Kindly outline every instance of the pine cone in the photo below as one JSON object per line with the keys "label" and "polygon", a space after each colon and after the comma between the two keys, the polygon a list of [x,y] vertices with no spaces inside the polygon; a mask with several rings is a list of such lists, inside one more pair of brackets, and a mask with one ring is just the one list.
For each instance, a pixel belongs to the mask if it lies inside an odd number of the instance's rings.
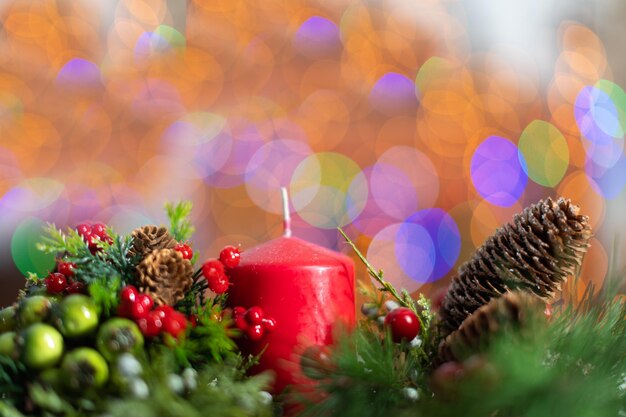
{"label": "pine cone", "polygon": [[561,198],[556,202],[549,198],[526,208],[514,217],[513,221],[500,229],[481,246],[469,261],[463,264],[452,281],[441,308],[442,328],[444,335],[456,330],[469,315],[492,299],[514,289],[525,289],[543,298],[549,298],[560,289],[561,284],[570,275],[574,274],[586,251],[591,232],[587,217],[578,214],[579,208],[571,204],[569,200]]}
{"label": "pine cone", "polygon": [[144,258],[137,267],[137,271],[139,276],[139,283],[138,287],[140,292],[149,294],[157,305],[173,305],[184,298],[187,291],[191,288],[193,281],[193,268],[191,262],[183,258],[181,253],[172,249],[162,249],[154,251]]}
{"label": "pine cone", "polygon": [[132,231],[133,242],[132,246],[129,250],[129,255],[132,257],[138,256],[142,259],[155,250],[166,249],[173,249],[177,243],[175,239],[170,234],[167,228],[150,225],[138,228]]}
{"label": "pine cone", "polygon": [[439,346],[439,358],[441,362],[462,360],[479,351],[486,346],[494,335],[506,328],[512,326],[522,327],[529,322],[533,314],[540,314],[545,305],[541,300],[531,293],[524,291],[513,291],[505,294],[501,297],[493,299],[465,319],[458,329],[446,337]]}

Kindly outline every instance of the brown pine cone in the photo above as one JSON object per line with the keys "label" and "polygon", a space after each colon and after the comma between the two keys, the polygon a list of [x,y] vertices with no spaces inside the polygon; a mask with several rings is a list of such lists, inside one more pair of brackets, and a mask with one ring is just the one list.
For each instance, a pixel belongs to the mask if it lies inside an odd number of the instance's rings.
{"label": "brown pine cone", "polygon": [[449,335],[439,345],[439,360],[442,362],[463,360],[487,346],[492,337],[505,328],[513,326],[522,327],[529,322],[534,314],[539,315],[545,307],[543,301],[528,291],[513,291],[505,294],[501,297],[492,299],[489,303],[481,307],[465,319],[458,329]]}
{"label": "brown pine cone", "polygon": [[155,250],[166,249],[171,249],[176,246],[177,242],[170,234],[167,228],[153,225],[148,225],[135,229],[132,233],[133,241],[132,246],[129,250],[129,255],[132,257],[138,256],[142,259]]}
{"label": "brown pine cone", "polygon": [[161,249],[154,251],[143,259],[137,267],[139,283],[138,288],[140,292],[145,293],[151,296],[157,305],[175,305],[178,301],[182,300],[191,287],[193,282],[193,268],[191,262],[183,258],[181,253],[172,249]]}
{"label": "brown pine cone", "polygon": [[587,217],[578,214],[579,208],[571,204],[569,200],[561,198],[556,202],[548,198],[526,208],[514,217],[513,221],[500,229],[479,248],[470,260],[459,268],[458,275],[454,277],[444,300],[440,311],[444,335],[456,330],[469,315],[492,299],[514,289],[523,289],[547,299],[560,289],[562,282],[576,271],[581,262],[591,236],[591,232]]}

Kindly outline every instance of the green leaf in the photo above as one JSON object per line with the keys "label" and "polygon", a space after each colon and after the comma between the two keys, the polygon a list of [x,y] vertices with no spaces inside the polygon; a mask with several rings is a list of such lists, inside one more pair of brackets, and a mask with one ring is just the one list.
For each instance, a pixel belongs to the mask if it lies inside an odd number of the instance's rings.
{"label": "green leaf", "polygon": [[175,239],[181,242],[189,240],[194,233],[195,229],[189,219],[192,209],[192,203],[188,201],[182,201],[174,205],[173,203],[166,203],[165,206],[166,212],[170,222],[170,232]]}

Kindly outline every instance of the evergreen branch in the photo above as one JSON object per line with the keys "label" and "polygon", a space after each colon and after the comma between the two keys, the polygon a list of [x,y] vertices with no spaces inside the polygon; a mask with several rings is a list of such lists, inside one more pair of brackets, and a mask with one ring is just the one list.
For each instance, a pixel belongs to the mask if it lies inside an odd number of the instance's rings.
{"label": "evergreen branch", "polygon": [[88,251],[87,245],[79,234],[73,229],[68,228],[66,233],[64,233],[53,224],[49,223],[44,228],[44,233],[40,242],[36,246],[38,250],[48,254],[52,253],[54,254],[65,253],[71,256],[76,256],[82,253],[86,250]]}
{"label": "evergreen branch", "polygon": [[382,270],[376,271],[371,264],[341,228],[338,228],[338,230],[348,244],[353,250],[357,256],[365,266],[370,276],[376,280],[380,286],[379,291],[389,292],[399,303],[401,305],[412,310],[417,316],[421,326],[423,339],[428,337],[430,322],[432,318],[432,313],[423,309],[418,312],[415,301],[406,290],[398,292],[394,286],[384,279],[383,272]]}
{"label": "evergreen branch", "polygon": [[99,311],[100,315],[107,317],[112,316],[119,304],[119,292],[121,288],[121,281],[119,277],[112,277],[114,278],[103,279],[94,281],[89,287],[89,293]]}
{"label": "evergreen branch", "polygon": [[189,240],[195,231],[195,229],[189,219],[192,209],[192,203],[189,201],[181,201],[175,205],[172,203],[166,203],[165,206],[166,212],[170,222],[170,232],[175,239],[181,242]]}

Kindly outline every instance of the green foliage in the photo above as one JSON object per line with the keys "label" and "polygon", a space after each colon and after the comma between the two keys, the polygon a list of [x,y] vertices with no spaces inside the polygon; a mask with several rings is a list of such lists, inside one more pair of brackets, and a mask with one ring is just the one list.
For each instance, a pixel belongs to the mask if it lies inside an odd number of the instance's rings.
{"label": "green foliage", "polygon": [[269,380],[267,376],[261,376],[246,378],[239,369],[240,365],[236,357],[224,363],[207,365],[198,369],[197,389],[183,395],[174,394],[168,386],[167,381],[168,376],[177,372],[171,357],[165,354],[146,365],[145,378],[150,390],[150,397],[143,399],[125,398],[107,402],[105,411],[108,415],[123,417],[131,416],[138,417],[170,416],[191,417],[217,416],[224,417],[271,417],[271,408],[262,395],[261,390],[266,388]]}
{"label": "green foliage", "polygon": [[[512,417],[573,416],[617,416],[626,411],[626,391],[620,387],[626,375],[626,303],[614,301],[592,306],[585,310],[567,307],[554,322],[536,321],[520,331],[512,328],[500,334],[490,345],[483,355],[470,358],[464,364],[466,371],[460,379],[453,379],[444,384],[433,384],[427,370],[403,359],[403,354],[398,352],[399,347],[379,338],[364,326],[354,336],[356,349],[339,349],[336,354],[337,370],[321,387],[329,395],[325,401],[310,408],[307,415],[342,416],[431,416],[435,417],[460,416],[474,417],[496,416]],[[404,388],[417,387],[420,399],[414,402],[405,395]],[[380,369],[375,367],[377,363],[383,364]]]}
{"label": "green foliage", "polygon": [[192,203],[188,201],[181,201],[174,205],[173,203],[166,203],[165,206],[166,212],[170,222],[170,232],[175,239],[181,242],[189,240],[193,234],[195,230],[189,219],[192,209]]}
{"label": "green foliage", "polygon": [[37,248],[45,253],[54,254],[64,253],[71,257],[75,257],[80,256],[89,251],[87,245],[79,234],[73,229],[68,228],[66,233],[64,233],[53,224],[48,224],[44,229],[44,234],[41,240],[37,245]]}
{"label": "green foliage", "polygon": [[0,398],[7,403],[15,405],[20,403],[23,401],[25,392],[23,383],[27,380],[28,377],[26,368],[22,363],[4,355],[0,355]]}
{"label": "green foliage", "polygon": [[76,263],[75,278],[88,285],[99,281],[105,281],[103,285],[109,285],[105,282],[119,277],[122,284],[132,283],[135,278],[134,271],[136,260],[130,259],[127,255],[128,251],[132,244],[132,236],[124,237],[116,235],[110,228],[108,232],[112,239],[111,243],[101,240],[96,242],[98,249],[95,253],[91,252],[87,244],[74,229],[68,228],[65,233],[50,224],[45,230],[41,242],[37,245],[38,249],[48,253],[60,254],[65,261]]}
{"label": "green foliage", "polygon": [[108,317],[113,315],[119,304],[119,292],[121,288],[121,281],[119,277],[114,277],[110,279],[104,279],[93,281],[89,288],[89,294],[95,303],[101,316]]}
{"label": "green foliage", "polygon": [[320,389],[329,395],[324,401],[310,404],[303,416],[390,416],[407,404],[402,394],[402,388],[413,385],[412,379],[417,363],[414,356],[406,353],[388,337],[381,339],[380,335],[369,328],[361,327],[350,336],[344,337],[339,343],[333,355],[335,368],[331,377],[321,382]]}
{"label": "green foliage", "polygon": [[221,306],[217,305],[213,306],[206,306],[195,310],[195,316],[198,324],[188,330],[188,335],[177,344],[174,348],[174,353],[178,363],[182,366],[194,366],[205,362],[209,360],[216,362],[221,362],[235,355],[236,346],[232,338],[232,332],[229,328],[232,323],[227,318],[221,319]]}

